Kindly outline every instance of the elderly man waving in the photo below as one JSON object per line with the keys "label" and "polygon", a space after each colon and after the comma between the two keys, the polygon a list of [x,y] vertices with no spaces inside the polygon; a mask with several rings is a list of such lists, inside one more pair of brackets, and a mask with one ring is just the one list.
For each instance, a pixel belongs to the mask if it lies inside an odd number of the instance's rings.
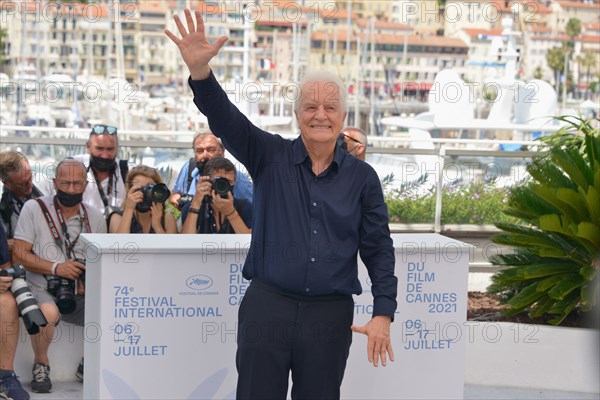
{"label": "elderly man waving", "polygon": [[[240,306],[236,363],[238,371],[237,397],[241,399],[286,398],[290,370],[293,378],[292,398],[338,398],[352,338],[352,331],[368,334],[368,359],[376,366],[393,357],[390,335],[390,325],[396,309],[397,279],[394,275],[394,251],[389,231],[387,210],[377,175],[370,166],[345,152],[336,143],[346,116],[346,93],[343,83],[334,75],[327,73],[310,74],[302,81],[295,109],[301,136],[292,141],[264,131],[255,126],[231,103],[212,73],[208,64],[228,39],[223,37],[211,44],[206,39],[201,13],[185,10],[187,29],[178,16],[174,17],[181,39],[169,31],[165,32],[178,47],[191,75],[189,81],[197,107],[208,119],[211,131],[222,140],[227,150],[246,167],[254,181],[254,220],[251,246],[243,271],[244,278],[252,280]],[[373,318],[363,327],[352,327],[354,305],[352,295],[361,293],[357,267],[357,254],[359,250],[371,278],[374,301]]]}

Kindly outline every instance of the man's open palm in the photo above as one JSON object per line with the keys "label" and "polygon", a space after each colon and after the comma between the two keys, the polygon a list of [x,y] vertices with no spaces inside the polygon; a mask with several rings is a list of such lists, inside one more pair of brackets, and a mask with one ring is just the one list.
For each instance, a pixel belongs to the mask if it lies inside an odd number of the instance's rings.
{"label": "man's open palm", "polygon": [[209,61],[216,55],[227,40],[226,36],[219,37],[215,43],[210,44],[206,38],[204,25],[200,11],[195,11],[196,23],[189,9],[185,9],[185,14],[187,29],[177,14],[174,19],[182,38],[179,38],[169,30],[165,30],[165,34],[177,45],[184,60],[190,71],[193,80],[200,79],[205,79],[210,74]]}

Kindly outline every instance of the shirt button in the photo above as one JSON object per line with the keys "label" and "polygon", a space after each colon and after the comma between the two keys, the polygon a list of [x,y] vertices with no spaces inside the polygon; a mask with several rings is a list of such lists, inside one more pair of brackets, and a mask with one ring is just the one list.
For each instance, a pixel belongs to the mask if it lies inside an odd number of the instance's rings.
{"label": "shirt button", "polygon": [[313,202],[312,205],[316,207],[317,206],[317,202]]}
{"label": "shirt button", "polygon": [[311,262],[315,262],[315,258],[313,257],[309,260],[311,260]]}
{"label": "shirt button", "polygon": [[313,230],[313,234],[317,234],[317,230]]}
{"label": "shirt button", "polygon": [[307,292],[310,292],[310,288],[305,288],[306,293]]}

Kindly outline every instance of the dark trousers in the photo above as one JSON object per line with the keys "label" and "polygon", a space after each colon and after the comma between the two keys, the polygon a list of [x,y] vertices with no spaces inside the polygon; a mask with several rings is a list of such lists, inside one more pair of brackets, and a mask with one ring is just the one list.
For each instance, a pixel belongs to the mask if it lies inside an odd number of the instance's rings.
{"label": "dark trousers", "polygon": [[291,394],[293,399],[339,399],[341,385],[352,339],[351,327],[353,319],[354,302],[351,296],[328,296],[310,297],[287,294],[270,285],[253,280],[246,292],[239,309],[238,344],[236,363],[238,372],[237,399],[274,399],[281,400],[286,398],[290,369],[293,383]]}

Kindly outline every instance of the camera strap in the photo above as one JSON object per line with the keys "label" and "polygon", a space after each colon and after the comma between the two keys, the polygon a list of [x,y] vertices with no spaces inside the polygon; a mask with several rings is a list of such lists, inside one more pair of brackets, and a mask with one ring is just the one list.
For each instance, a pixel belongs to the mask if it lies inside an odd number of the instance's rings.
{"label": "camera strap", "polygon": [[116,168],[113,168],[110,175],[109,174],[109,179],[107,187],[107,193],[105,194],[104,190],[95,170],[89,165],[88,170],[91,168],[100,196],[105,208],[109,205],[108,197],[110,197],[112,193],[113,187],[113,182],[115,174]]}
{"label": "camera strap", "polygon": [[80,214],[80,227],[78,235],[72,243],[67,227],[65,220],[59,207],[58,201],[55,195],[53,200],[56,212],[60,223],[64,238],[65,247],[68,253],[73,259],[77,258],[74,252],[74,248],[78,241],[82,232],[84,223],[85,223],[87,232],[91,234],[91,229],[88,216],[87,211],[84,204],[80,202],[80,206],[83,212],[83,218]]}
{"label": "camera strap", "polygon": [[[61,228],[65,237],[64,242],[61,237],[57,226],[44,202],[40,199],[35,199],[38,203],[45,217],[49,229],[56,245],[62,250],[64,245],[66,251],[65,256],[68,260],[70,254],[74,259],[75,257],[73,250],[79,238],[80,234],[79,234],[73,244],[71,243],[64,218],[58,206],[56,196],[53,199],[57,215],[61,224]],[[83,203],[79,205],[83,208],[83,221],[80,221],[80,233],[85,221],[87,232],[91,232],[87,211]]]}

